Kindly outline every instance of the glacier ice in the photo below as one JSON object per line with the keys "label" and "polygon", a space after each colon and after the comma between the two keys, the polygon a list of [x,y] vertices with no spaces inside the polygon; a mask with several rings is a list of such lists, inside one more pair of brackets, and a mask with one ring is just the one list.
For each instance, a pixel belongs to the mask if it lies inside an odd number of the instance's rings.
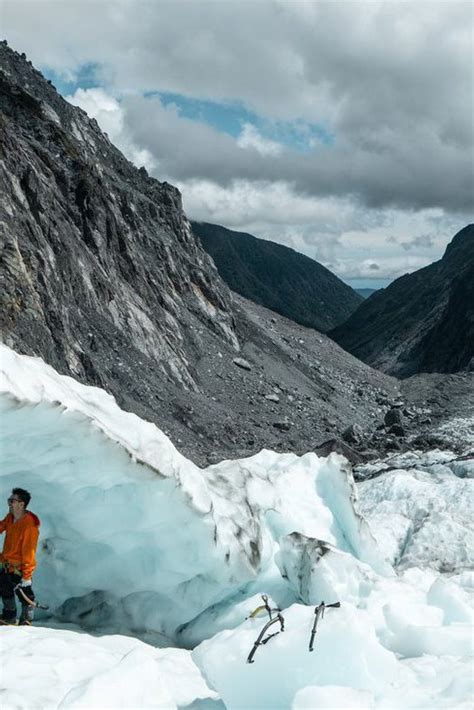
{"label": "glacier ice", "polygon": [[180,642],[185,643],[184,627],[210,607],[233,598],[264,575],[276,577],[283,595],[288,591],[273,560],[281,537],[295,531],[310,537],[321,538],[371,564],[377,570],[388,573],[390,568],[379,551],[365,520],[355,512],[352,500],[355,494],[349,470],[340,456],[319,459],[314,453],[302,457],[266,451],[243,461],[227,461],[203,471],[185,459],[156,427],[120,410],[113,398],[96,388],[86,387],[58,374],[39,360],[17,355],[3,346],[0,356],[5,379],[1,401],[3,481],[7,487],[20,484],[34,492],[34,501],[43,522],[39,566],[35,581],[38,592],[72,620],[99,625],[121,623],[121,629],[153,631],[172,637],[180,630]]}
{"label": "glacier ice", "polygon": [[[466,707],[472,691],[469,660],[472,649],[472,462],[441,453],[413,454],[380,465],[374,478],[355,485],[347,461],[335,454],[323,459],[311,453],[301,457],[265,451],[246,460],[226,461],[202,470],[183,457],[157,427],[121,410],[110,395],[60,375],[38,359],[19,355],[0,345],[1,475],[5,492],[16,484],[31,489],[42,526],[35,587],[38,597],[50,603],[54,617],[39,619],[37,629],[1,629],[0,660],[9,664],[3,681],[5,707],[185,707],[271,708],[338,707]],[[286,629],[258,650],[252,666],[245,661],[266,617],[252,614],[264,592],[282,609]],[[318,627],[314,653],[307,651],[315,603],[341,601],[341,608],[328,611]],[[31,670],[27,695],[20,699],[17,689],[27,666]],[[153,692],[139,694],[144,682]],[[27,655],[24,633],[32,651]],[[366,467],[367,480],[375,469]]]}
{"label": "glacier ice", "polygon": [[97,638],[71,631],[37,627],[39,628],[2,628],[0,646],[2,666],[2,710],[13,708],[28,710],[74,707],[79,708],[160,708],[168,710],[189,706],[194,702],[208,699],[217,710],[219,706],[217,693],[208,687],[199,670],[191,659],[190,652],[180,649],[157,649],[136,639],[120,636],[105,636]]}

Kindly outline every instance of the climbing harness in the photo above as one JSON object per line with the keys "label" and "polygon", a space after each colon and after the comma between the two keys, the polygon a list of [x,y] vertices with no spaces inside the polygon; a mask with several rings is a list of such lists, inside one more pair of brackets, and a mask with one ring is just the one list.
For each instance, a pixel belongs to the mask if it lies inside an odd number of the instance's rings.
{"label": "climbing harness", "polygon": [[[266,610],[269,616],[269,621],[264,626],[257,638],[251,650],[247,659],[247,663],[253,663],[255,654],[259,646],[264,645],[273,637],[284,631],[284,619],[279,608],[270,608],[267,595],[262,595],[263,604],[253,611],[247,618],[254,618],[261,610]],[[271,626],[279,621],[280,624],[280,630],[273,633],[265,637],[266,633]],[[275,616],[272,615],[273,612],[277,612]]]}
{"label": "climbing harness", "polygon": [[311,653],[314,649],[314,641],[317,630],[319,619],[322,619],[326,608],[338,608],[341,606],[340,602],[330,603],[332,604],[326,604],[323,600],[319,605],[315,607],[315,615],[310,638],[309,646],[309,650]]}

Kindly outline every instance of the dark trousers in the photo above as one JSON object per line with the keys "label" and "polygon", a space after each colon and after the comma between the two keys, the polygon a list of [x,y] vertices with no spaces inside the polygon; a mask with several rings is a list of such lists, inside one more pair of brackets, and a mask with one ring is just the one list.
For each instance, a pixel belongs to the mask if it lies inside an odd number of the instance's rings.
{"label": "dark trousers", "polygon": [[[4,568],[0,572],[0,596],[2,597],[3,605],[3,618],[7,620],[11,620],[16,618],[17,612],[15,597],[15,588],[21,581],[21,575],[6,571]],[[21,620],[27,620],[31,621],[33,617],[33,607],[31,607],[25,603],[21,603]]]}

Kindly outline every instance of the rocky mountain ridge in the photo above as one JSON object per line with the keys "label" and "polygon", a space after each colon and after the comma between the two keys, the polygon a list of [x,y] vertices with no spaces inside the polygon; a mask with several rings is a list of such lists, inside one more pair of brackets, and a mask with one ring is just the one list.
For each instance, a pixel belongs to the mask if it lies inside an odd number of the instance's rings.
{"label": "rocky mountain ridge", "polygon": [[213,259],[222,278],[233,291],[302,325],[326,332],[347,319],[362,301],[362,297],[330,271],[316,261],[286,246],[248,234],[227,229],[221,226],[207,223],[192,222],[193,231],[199,237],[204,248]]}
{"label": "rocky mountain ridge", "polygon": [[350,353],[374,367],[397,377],[405,377],[422,372],[456,372],[472,368],[474,364],[474,225],[470,224],[458,232],[448,246],[442,259],[424,268],[403,276],[393,282],[389,286],[374,293],[351,315],[347,321],[330,332],[330,336]]}
{"label": "rocky mountain ridge", "polygon": [[[205,346],[198,332],[202,327],[238,350],[228,290],[219,278],[209,258],[196,242],[182,209],[180,193],[173,186],[159,182],[128,162],[84,112],[67,104],[27,61],[2,44],[0,48],[0,103],[2,126],[2,211],[3,251],[2,334],[6,343],[25,352],[41,354],[59,370],[107,387],[119,367],[121,376],[147,378],[147,371],[159,369],[164,377],[196,390],[192,362]],[[101,362],[102,351],[112,354],[110,363]]]}

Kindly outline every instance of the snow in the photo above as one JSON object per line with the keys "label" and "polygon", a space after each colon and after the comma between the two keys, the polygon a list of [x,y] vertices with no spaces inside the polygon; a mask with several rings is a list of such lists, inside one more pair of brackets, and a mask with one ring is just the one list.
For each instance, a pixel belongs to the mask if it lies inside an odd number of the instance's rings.
{"label": "snow", "polygon": [[[246,460],[226,461],[202,470],[183,457],[157,427],[121,410],[110,395],[60,375],[38,359],[22,356],[0,345],[1,385],[0,473],[5,492],[18,484],[33,491],[34,510],[43,521],[34,586],[39,599],[50,604],[52,615],[39,618],[34,628],[0,628],[0,661],[2,669],[2,708],[116,707],[271,708],[347,707],[468,708],[472,691],[472,459],[439,452],[403,454],[357,472],[362,482],[355,486],[349,464],[338,454],[322,458],[264,451]],[[267,619],[265,610],[252,614],[262,604],[261,593],[268,594],[271,607],[280,606],[286,628],[258,649],[251,665],[245,660]],[[313,653],[307,650],[316,606],[321,601],[342,603],[339,609],[328,609],[318,625]]]}
{"label": "snow", "polygon": [[173,708],[184,707],[199,699],[217,699],[216,692],[208,688],[199,670],[193,662],[189,651],[177,649],[157,649],[138,640],[121,636],[106,636],[95,638],[69,631],[20,627],[1,629],[0,649],[2,660],[2,710],[17,709],[31,710],[70,707],[79,708]]}
{"label": "snow", "polygon": [[346,688],[338,686],[324,685],[326,686],[309,686],[298,691],[291,706],[291,710],[313,710],[316,708],[343,708],[348,710],[354,708],[362,708],[366,710],[373,707],[373,697],[370,692]]}
{"label": "snow", "polygon": [[[397,672],[397,661],[394,655],[382,647],[367,614],[345,604],[340,609],[328,610],[317,634],[314,653],[309,653],[308,646],[314,615],[312,608],[296,604],[284,611],[285,631],[257,651],[254,664],[250,665],[245,663],[262,623],[255,620],[248,620],[237,629],[223,632],[204,642],[193,652],[193,657],[213,686],[217,688],[228,708],[289,708],[296,694],[300,688],[312,685],[336,685],[359,689],[369,689],[380,693]],[[220,662],[223,647],[226,654],[225,663]]]}

